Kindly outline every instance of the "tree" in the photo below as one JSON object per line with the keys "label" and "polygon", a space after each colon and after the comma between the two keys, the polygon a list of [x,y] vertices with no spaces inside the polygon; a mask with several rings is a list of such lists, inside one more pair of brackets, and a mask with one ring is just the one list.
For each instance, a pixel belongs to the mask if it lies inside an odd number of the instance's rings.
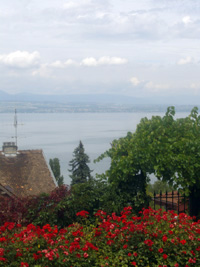
{"label": "tree", "polygon": [[124,206],[131,205],[135,212],[141,210],[143,207],[148,205],[148,197],[146,193],[146,187],[148,180],[147,174],[145,169],[141,168],[140,163],[136,161],[136,155],[133,151],[137,150],[135,140],[134,142],[135,135],[129,132],[126,137],[118,139],[113,141],[110,149],[100,156],[97,160],[98,161],[106,157],[110,157],[111,161],[110,169],[106,171],[106,173],[101,177],[107,179],[110,189],[111,193],[109,197],[109,201],[114,207],[116,212],[120,211]]}
{"label": "tree", "polygon": [[[195,200],[191,200],[192,203],[199,201],[200,189],[200,116],[198,116],[198,110],[195,106],[189,116],[185,118],[174,119],[175,107],[169,107],[164,117],[154,116],[151,119],[143,118],[137,126],[135,133],[128,133],[126,137],[113,141],[110,149],[100,156],[98,161],[107,156],[111,158],[111,164],[110,168],[105,174],[109,182],[118,192],[131,199],[139,192],[145,196],[146,186],[149,174],[153,174],[159,179],[172,185],[176,188],[182,188],[188,196],[191,192]],[[192,215],[196,215],[199,211],[196,209]],[[133,191],[132,197],[130,190]],[[128,193],[126,196],[126,190]]]}
{"label": "tree", "polygon": [[160,192],[165,193],[166,191],[169,192],[174,191],[174,188],[171,186],[166,182],[160,181],[162,180],[158,180],[153,183],[154,184],[149,183],[147,187],[147,191],[152,194],[152,197],[154,193],[159,194]]}
{"label": "tree", "polygon": [[69,164],[71,167],[71,169],[69,169],[69,172],[71,172],[70,178],[72,179],[71,184],[72,185],[80,183],[84,183],[91,179],[92,179],[91,172],[93,171],[89,169],[88,163],[90,162],[89,157],[85,152],[84,147],[81,141],[80,142],[77,148],[76,147],[73,153],[73,158],[70,162]]}
{"label": "tree", "polygon": [[50,159],[49,162],[49,164],[56,180],[58,185],[59,186],[63,185],[64,178],[61,174],[60,169],[60,162],[58,158],[53,158],[55,159]]}

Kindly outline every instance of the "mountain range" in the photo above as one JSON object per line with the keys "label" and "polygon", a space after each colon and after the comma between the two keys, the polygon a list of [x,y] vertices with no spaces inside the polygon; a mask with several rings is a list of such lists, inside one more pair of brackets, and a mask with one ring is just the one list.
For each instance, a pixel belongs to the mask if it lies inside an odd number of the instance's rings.
{"label": "mountain range", "polygon": [[140,105],[155,105],[153,104],[160,105],[197,105],[197,107],[200,103],[200,96],[193,96],[189,95],[160,97],[133,97],[122,95],[100,94],[87,94],[53,95],[49,95],[35,94],[27,93],[9,94],[3,91],[0,91],[0,102],[41,102],[64,103],[79,103],[81,104],[86,103],[93,104],[91,103],[98,104],[110,104],[108,103],[117,104]]}

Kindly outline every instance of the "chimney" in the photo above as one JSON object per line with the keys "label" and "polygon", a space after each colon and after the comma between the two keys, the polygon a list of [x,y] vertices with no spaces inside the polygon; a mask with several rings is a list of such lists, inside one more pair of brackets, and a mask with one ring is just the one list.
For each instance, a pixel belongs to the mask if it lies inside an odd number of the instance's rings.
{"label": "chimney", "polygon": [[13,157],[17,155],[17,147],[15,143],[16,142],[4,142],[3,144],[2,151],[3,149],[3,153],[5,156],[12,157]]}

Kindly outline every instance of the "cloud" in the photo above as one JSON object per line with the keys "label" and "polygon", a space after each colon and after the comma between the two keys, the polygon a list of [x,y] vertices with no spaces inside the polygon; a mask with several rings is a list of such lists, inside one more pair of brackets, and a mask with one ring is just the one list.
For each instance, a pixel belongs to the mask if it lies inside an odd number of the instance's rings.
{"label": "cloud", "polygon": [[60,62],[62,61],[58,60],[48,65],[51,67],[58,68],[64,68],[70,66],[75,66],[79,64],[75,61],[71,59],[69,59],[64,62]]}
{"label": "cloud", "polygon": [[191,18],[189,17],[191,16],[185,16],[182,18],[182,22],[186,25],[192,22]]}
{"label": "cloud", "polygon": [[62,61],[58,60],[46,65],[47,66],[55,68],[65,68],[71,66],[88,66],[93,67],[91,66],[109,65],[120,65],[125,64],[129,61],[127,59],[118,57],[110,57],[104,56],[97,59],[93,57],[88,57],[83,59],[79,62],[76,61],[72,59],[67,59],[66,61]]}
{"label": "cloud", "polygon": [[90,58],[86,58],[82,60],[81,64],[87,66],[97,66],[97,60],[94,58],[92,57],[88,57]]}
{"label": "cloud", "polygon": [[118,57],[108,57],[104,56],[97,59],[93,57],[90,57],[86,58],[81,61],[81,65],[90,66],[108,65],[120,65],[125,64],[129,61],[127,59]]}
{"label": "cloud", "polygon": [[51,77],[52,77],[52,75],[51,71],[48,67],[48,64],[41,64],[39,68],[33,71],[32,72],[32,76],[38,76],[46,78]]}
{"label": "cloud", "polygon": [[30,53],[26,51],[16,51],[9,54],[4,54],[0,55],[0,63],[11,67],[22,68],[26,68],[33,67],[38,65],[40,60],[40,56],[39,52],[35,51],[31,53]]}
{"label": "cloud", "polygon": [[83,1],[78,2],[80,1],[69,1],[63,5],[64,9],[71,9],[83,6],[91,4],[91,1],[89,0],[81,0]]}
{"label": "cloud", "polygon": [[139,85],[140,83],[139,79],[136,77],[132,77],[130,80],[131,83],[135,86]]}
{"label": "cloud", "polygon": [[169,89],[169,85],[167,84],[155,83],[151,81],[147,82],[145,85],[145,89],[146,87],[149,91],[153,92],[157,92],[164,91],[168,89]]}
{"label": "cloud", "polygon": [[177,64],[180,65],[188,64],[192,62],[192,57],[188,56],[185,58],[183,58],[178,61]]}

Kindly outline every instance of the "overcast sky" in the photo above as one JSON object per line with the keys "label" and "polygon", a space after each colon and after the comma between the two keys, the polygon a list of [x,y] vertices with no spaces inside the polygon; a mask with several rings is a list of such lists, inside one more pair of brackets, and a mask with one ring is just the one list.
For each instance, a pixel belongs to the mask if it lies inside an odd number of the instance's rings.
{"label": "overcast sky", "polygon": [[52,94],[107,93],[144,97],[142,96],[189,95],[200,95],[200,0],[41,0],[0,0],[0,89],[8,93],[31,92],[29,93]]}

